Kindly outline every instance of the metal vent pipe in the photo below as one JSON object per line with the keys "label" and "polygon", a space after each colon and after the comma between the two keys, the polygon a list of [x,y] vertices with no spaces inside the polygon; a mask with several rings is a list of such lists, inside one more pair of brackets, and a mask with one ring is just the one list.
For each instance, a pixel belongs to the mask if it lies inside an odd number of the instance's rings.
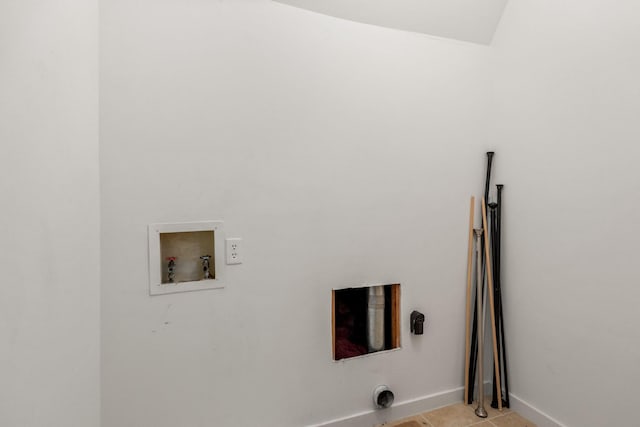
{"label": "metal vent pipe", "polygon": [[385,326],[384,322],[385,312],[385,295],[383,286],[373,286],[368,288],[368,304],[367,327],[367,341],[369,353],[382,350],[385,348]]}

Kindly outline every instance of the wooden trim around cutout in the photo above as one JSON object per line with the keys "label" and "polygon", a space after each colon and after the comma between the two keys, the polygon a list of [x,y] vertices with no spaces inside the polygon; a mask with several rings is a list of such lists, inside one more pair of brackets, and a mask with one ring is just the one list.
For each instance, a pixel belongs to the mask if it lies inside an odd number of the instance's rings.
{"label": "wooden trim around cutout", "polygon": [[335,328],[335,294],[336,290],[332,290],[331,299],[331,324],[332,346],[332,359],[336,361],[336,356],[335,347],[336,343]]}
{"label": "wooden trim around cutout", "polygon": [[392,309],[392,344],[393,348],[399,348],[401,343],[400,339],[401,335],[400,306],[400,284],[393,284],[391,289]]}

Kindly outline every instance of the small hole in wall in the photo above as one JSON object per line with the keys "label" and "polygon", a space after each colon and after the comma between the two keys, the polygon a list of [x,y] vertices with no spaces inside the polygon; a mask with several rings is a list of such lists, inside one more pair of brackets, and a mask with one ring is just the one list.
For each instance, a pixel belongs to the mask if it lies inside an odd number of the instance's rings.
{"label": "small hole in wall", "polygon": [[390,284],[365,287],[333,290],[332,297],[332,318],[333,352],[334,361],[396,348],[400,347],[400,324],[399,320],[400,294],[400,284]]}

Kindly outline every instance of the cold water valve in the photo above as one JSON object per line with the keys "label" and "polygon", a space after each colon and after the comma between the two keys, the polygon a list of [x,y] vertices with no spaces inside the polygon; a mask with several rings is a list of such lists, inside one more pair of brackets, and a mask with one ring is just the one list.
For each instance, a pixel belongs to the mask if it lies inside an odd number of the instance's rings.
{"label": "cold water valve", "polygon": [[175,263],[176,257],[167,257],[168,262],[167,273],[167,280],[170,284],[175,282]]}
{"label": "cold water valve", "polygon": [[212,275],[211,277],[210,268],[210,263],[211,255],[204,255],[199,257],[202,259],[203,276],[203,280],[213,279]]}

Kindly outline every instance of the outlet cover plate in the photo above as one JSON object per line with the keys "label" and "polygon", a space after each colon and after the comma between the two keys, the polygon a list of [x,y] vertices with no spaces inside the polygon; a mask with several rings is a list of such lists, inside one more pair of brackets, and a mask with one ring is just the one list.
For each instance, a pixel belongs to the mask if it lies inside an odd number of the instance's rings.
{"label": "outlet cover plate", "polygon": [[226,238],[226,263],[230,265],[242,263],[242,238]]}

